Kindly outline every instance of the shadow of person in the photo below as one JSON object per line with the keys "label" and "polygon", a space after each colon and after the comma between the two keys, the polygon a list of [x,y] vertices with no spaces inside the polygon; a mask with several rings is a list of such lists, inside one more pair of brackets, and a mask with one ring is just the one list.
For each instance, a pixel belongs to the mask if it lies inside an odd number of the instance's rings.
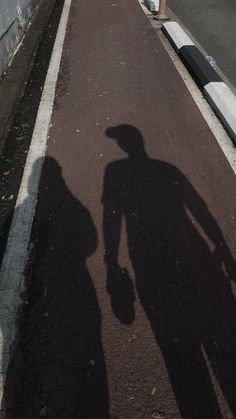
{"label": "shadow of person", "polygon": [[[111,271],[119,269],[118,254],[120,239],[121,219],[125,218],[129,254],[136,280],[136,288],[140,301],[149,320],[154,334],[163,355],[182,418],[217,418],[221,416],[214,390],[209,369],[220,387],[235,417],[236,412],[235,382],[235,310],[234,301],[230,286],[230,278],[235,272],[235,265],[217,223],[208,211],[207,206],[183,174],[173,165],[149,158],[145,151],[141,133],[134,127],[127,125],[120,125],[106,130],[106,135],[117,142],[118,146],[128,154],[128,158],[113,162],[108,165],[105,172],[103,197],[104,213],[103,225],[105,248],[105,259],[110,277]],[[211,251],[203,235],[215,246],[215,252]]]}
{"label": "shadow of person", "polygon": [[[109,418],[109,408],[106,370],[101,335],[102,316],[92,279],[86,265],[86,260],[97,248],[97,232],[89,212],[70,192],[63,179],[60,166],[53,158],[47,157],[44,164],[40,187],[39,201],[33,226],[32,240],[34,244],[26,277],[27,278],[25,299],[27,303],[22,314],[21,327],[22,331],[17,350],[8,372],[4,397],[7,419],[29,419],[41,417],[76,419],[77,418],[93,418],[100,419]],[[29,197],[34,176],[32,175],[29,184]]]}

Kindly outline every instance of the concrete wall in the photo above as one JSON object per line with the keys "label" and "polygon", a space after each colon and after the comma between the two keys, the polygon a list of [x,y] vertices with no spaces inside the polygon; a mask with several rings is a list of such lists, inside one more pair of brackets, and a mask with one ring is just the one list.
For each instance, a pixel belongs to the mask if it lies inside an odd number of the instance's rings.
{"label": "concrete wall", "polygon": [[0,77],[6,69],[22,37],[30,19],[34,12],[36,7],[40,0],[0,0]]}

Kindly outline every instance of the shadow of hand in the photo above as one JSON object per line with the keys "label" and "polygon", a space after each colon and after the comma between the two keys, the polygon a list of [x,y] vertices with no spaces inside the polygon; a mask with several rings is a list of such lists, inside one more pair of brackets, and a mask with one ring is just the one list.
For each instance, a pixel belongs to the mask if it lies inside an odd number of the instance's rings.
{"label": "shadow of hand", "polygon": [[134,321],[135,315],[134,303],[135,299],[134,288],[132,280],[129,275],[127,270],[118,266],[114,267],[108,267],[107,272],[107,282],[106,287],[107,291],[111,298],[111,304],[113,312],[116,318],[123,324],[130,324]]}

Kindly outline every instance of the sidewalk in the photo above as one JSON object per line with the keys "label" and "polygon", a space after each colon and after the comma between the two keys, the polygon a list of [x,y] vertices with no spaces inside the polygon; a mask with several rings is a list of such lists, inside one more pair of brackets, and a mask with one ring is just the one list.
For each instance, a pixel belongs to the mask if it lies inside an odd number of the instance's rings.
{"label": "sidewalk", "polygon": [[21,332],[17,349],[8,372],[4,398],[6,419],[36,419],[41,417],[67,419],[232,418],[236,416],[235,303],[231,280],[235,271],[233,260],[236,256],[235,242],[236,186],[235,176],[211,132],[137,1],[105,0],[94,2],[76,2],[72,3],[58,82],[46,157],[44,164],[31,240],[33,246],[26,276],[26,303],[20,326]]}

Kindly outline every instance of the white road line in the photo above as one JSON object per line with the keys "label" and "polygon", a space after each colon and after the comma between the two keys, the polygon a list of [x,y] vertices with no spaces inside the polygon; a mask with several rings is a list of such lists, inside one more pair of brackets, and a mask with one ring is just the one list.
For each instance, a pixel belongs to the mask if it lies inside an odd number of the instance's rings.
{"label": "white road line", "polygon": [[20,294],[24,286],[24,269],[27,261],[31,229],[37,201],[39,183],[44,159],[54,100],[56,86],[64,42],[67,24],[72,0],[65,0],[63,9],[44,87],[29,151],[18,196],[13,216],[6,248],[0,272],[0,368],[0,403],[2,402],[3,390],[10,354],[10,349],[15,337],[16,329],[15,325],[17,309],[21,303]]}
{"label": "white road line", "polygon": [[142,0],[138,0],[144,12],[148,17],[153,28],[158,31],[159,38],[185,84],[193,99],[214,136],[225,156],[235,174],[236,174],[236,148],[219,120],[216,116],[199,89],[182,62],[173,48],[170,43],[162,32],[160,32],[160,23],[152,18],[149,18],[149,14],[142,2]]}

